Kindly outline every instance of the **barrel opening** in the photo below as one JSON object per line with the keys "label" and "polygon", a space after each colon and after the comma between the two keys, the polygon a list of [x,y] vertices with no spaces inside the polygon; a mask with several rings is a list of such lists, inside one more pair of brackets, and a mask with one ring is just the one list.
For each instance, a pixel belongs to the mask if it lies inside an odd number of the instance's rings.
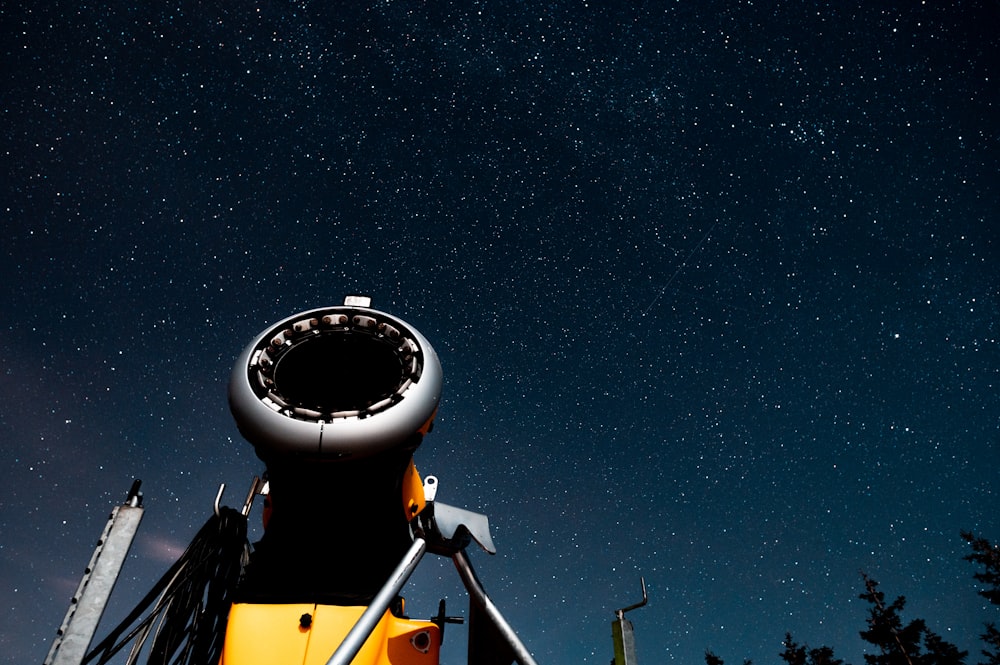
{"label": "barrel opening", "polygon": [[296,343],[282,353],[274,368],[273,388],[288,404],[327,413],[359,410],[385,399],[396,393],[404,379],[403,366],[396,347],[385,340],[363,333],[340,332],[313,335]]}

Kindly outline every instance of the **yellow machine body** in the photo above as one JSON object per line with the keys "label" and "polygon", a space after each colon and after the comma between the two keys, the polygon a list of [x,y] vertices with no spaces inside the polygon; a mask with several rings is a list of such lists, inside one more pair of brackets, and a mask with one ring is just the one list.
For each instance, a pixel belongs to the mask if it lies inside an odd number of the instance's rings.
{"label": "yellow machine body", "polygon": [[404,474],[402,485],[403,506],[407,519],[411,519],[421,512],[426,507],[426,500],[423,486],[423,482],[411,457],[411,459]]}
{"label": "yellow machine body", "polygon": [[[221,665],[325,665],[364,611],[366,607],[310,604],[251,604],[237,603],[231,606]],[[440,629],[432,622],[400,618],[387,611],[353,662],[358,665],[438,665],[440,652]]]}

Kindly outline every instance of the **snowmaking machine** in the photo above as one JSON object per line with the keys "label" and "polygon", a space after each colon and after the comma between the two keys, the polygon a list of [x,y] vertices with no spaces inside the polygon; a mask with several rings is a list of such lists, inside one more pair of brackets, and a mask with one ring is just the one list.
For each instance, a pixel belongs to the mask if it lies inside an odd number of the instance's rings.
{"label": "snowmaking machine", "polygon": [[[470,597],[468,663],[534,665],[534,659],[482,587],[465,550],[473,543],[494,554],[487,516],[436,502],[437,478],[420,478],[412,456],[433,425],[442,389],[442,368],[432,346],[416,329],[396,317],[371,307],[370,297],[348,296],[343,305],[304,311],[268,327],[247,346],[237,360],[229,382],[229,404],[239,430],[267,468],[262,477],[254,478],[242,509],[221,507],[221,487],[212,516],[185,552],[122,623],[91,649],[92,636],[141,516],[141,496],[135,484],[122,510],[127,522],[113,513],[45,663],[49,665],[108,663],[128,646],[127,663],[249,665],[437,665],[446,623],[462,623],[462,618],[446,616],[443,600],[437,616],[424,620],[408,618],[400,591],[427,552],[451,558]],[[247,540],[247,517],[255,500],[263,497],[263,536],[252,548]]]}

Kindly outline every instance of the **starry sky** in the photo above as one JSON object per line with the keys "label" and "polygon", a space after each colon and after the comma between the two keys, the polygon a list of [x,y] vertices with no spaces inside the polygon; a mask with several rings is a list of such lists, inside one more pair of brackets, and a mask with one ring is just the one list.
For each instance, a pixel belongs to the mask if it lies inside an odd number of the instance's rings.
{"label": "starry sky", "polygon": [[[424,333],[440,355],[446,383],[437,427],[415,456],[420,470],[440,478],[439,500],[489,514],[499,554],[471,553],[488,591],[541,664],[608,663],[613,609],[638,601],[644,575],[651,603],[633,614],[640,661],[697,665],[708,648],[730,662],[777,663],[784,633],[861,664],[865,616],[860,569],[908,601],[905,613],[977,656],[982,622],[999,618],[976,592],[960,529],[1000,541],[997,486],[1000,366],[998,11],[994,2],[486,1],[74,3],[57,0],[0,7],[2,284],[0,292],[0,454],[5,472],[0,507],[0,649],[11,662],[42,661],[110,510],[141,477],[147,513],[107,615],[117,621],[153,585],[208,517],[219,483],[228,483],[224,503],[239,505],[260,463],[239,436],[226,405],[226,382],[235,357],[260,330],[285,316],[361,293]],[[431,616],[446,595],[451,613],[465,614],[464,596],[450,562],[429,558],[408,587],[412,616]],[[464,663],[464,627],[447,630],[442,664]]]}

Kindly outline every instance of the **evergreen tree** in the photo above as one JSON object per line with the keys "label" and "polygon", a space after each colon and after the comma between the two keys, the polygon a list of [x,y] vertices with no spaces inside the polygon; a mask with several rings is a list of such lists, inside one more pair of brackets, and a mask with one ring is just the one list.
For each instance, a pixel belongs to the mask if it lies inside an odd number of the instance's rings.
{"label": "evergreen tree", "polygon": [[843,665],[844,661],[834,657],[833,649],[829,647],[824,646],[809,650],[809,665]]}
{"label": "evergreen tree", "polygon": [[859,632],[862,639],[878,647],[880,654],[865,654],[864,658],[868,665],[917,665],[914,658],[919,650],[919,640],[924,627],[922,621],[916,619],[904,628],[899,613],[905,605],[905,598],[900,596],[890,605],[885,604],[884,592],[878,591],[878,583],[862,572],[866,592],[859,597],[872,605],[867,623],[869,630]]}
{"label": "evergreen tree", "polygon": [[[905,597],[901,596],[890,604],[886,605],[884,594],[877,589],[879,583],[862,573],[866,592],[859,597],[872,604],[868,621],[868,630],[860,632],[862,639],[878,647],[881,653],[864,655],[867,665],[963,665],[968,652],[959,649],[928,629],[923,619],[915,619],[904,626],[900,614],[905,606]],[[921,641],[927,650],[922,652]]]}
{"label": "evergreen tree", "polygon": [[994,650],[983,649],[981,652],[987,659],[980,665],[1000,665],[1000,630],[997,629],[996,624],[992,622],[985,623],[985,632],[980,635],[985,644]]}
{"label": "evergreen tree", "polygon": [[[961,536],[972,546],[973,552],[963,559],[984,566],[984,571],[975,573],[973,578],[989,586],[987,588],[979,590],[979,594],[994,604],[1000,605],[1000,547],[992,545],[986,538],[977,538],[970,532],[962,532]],[[985,648],[981,653],[987,658],[982,665],[1000,665],[1000,631],[993,622],[987,622],[985,626],[985,631],[980,637],[991,650]]]}
{"label": "evergreen tree", "polygon": [[926,648],[925,654],[921,657],[921,662],[931,665],[964,665],[964,661],[968,654],[968,651],[960,651],[955,645],[943,640],[940,636],[930,630],[926,630],[924,638],[924,644]]}
{"label": "evergreen tree", "polygon": [[807,647],[803,645],[798,645],[793,639],[790,633],[786,632],[783,643],[784,649],[779,655],[783,661],[789,665],[806,665],[806,659]]}
{"label": "evergreen tree", "polygon": [[994,546],[987,540],[983,538],[977,538],[970,532],[961,532],[961,536],[971,545],[973,552],[963,558],[973,563],[981,564],[984,568],[983,572],[974,573],[974,579],[990,586],[988,588],[978,591],[980,595],[988,599],[991,603],[1000,605],[1000,546]]}
{"label": "evergreen tree", "polygon": [[718,656],[708,649],[705,653],[705,659],[706,665],[724,665],[723,659]]}
{"label": "evergreen tree", "polygon": [[843,661],[834,657],[833,649],[825,646],[813,649],[809,649],[808,645],[800,645],[795,642],[790,633],[786,632],[783,645],[786,649],[778,655],[789,665],[843,665]]}

